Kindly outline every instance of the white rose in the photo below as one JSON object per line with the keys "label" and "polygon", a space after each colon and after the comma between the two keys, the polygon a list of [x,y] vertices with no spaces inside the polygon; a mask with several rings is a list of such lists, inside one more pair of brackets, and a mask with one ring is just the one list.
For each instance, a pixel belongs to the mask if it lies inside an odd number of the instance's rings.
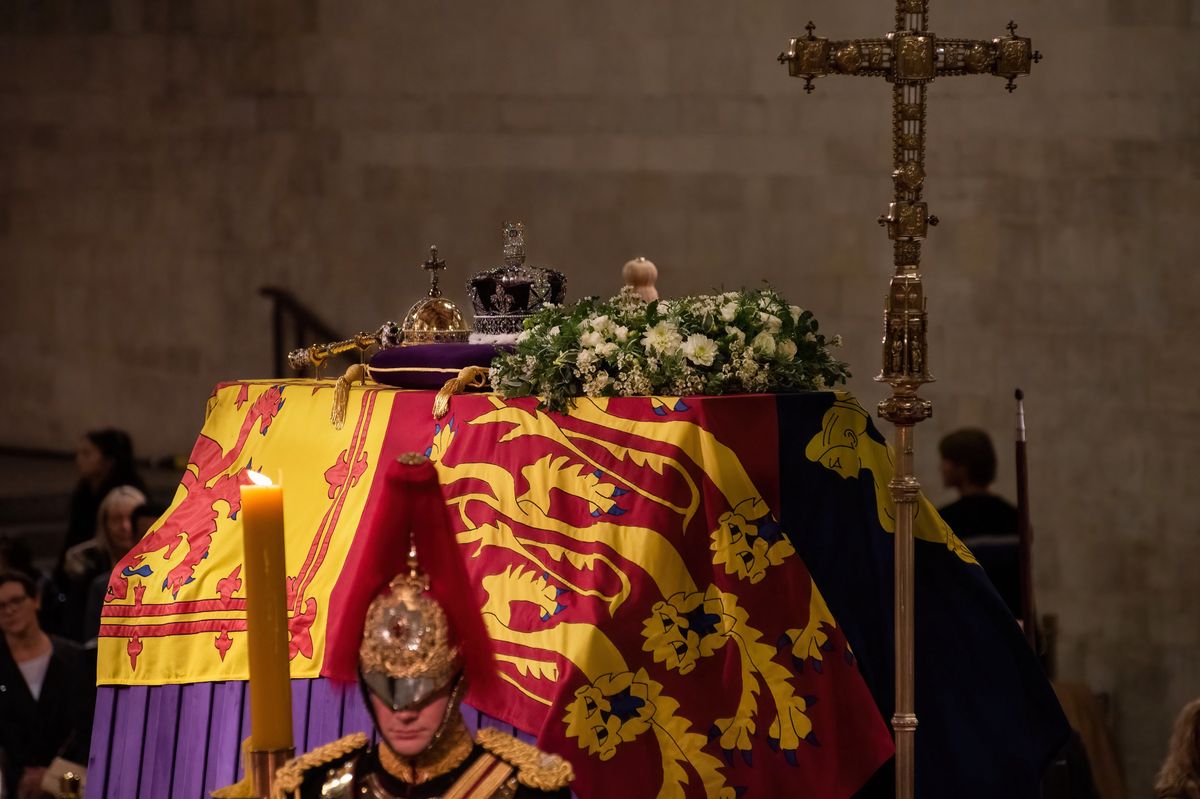
{"label": "white rose", "polygon": [[723,305],[720,310],[720,314],[723,321],[729,322],[734,320],[737,309],[737,303],[732,301]]}
{"label": "white rose", "polygon": [[793,320],[793,324],[797,324],[802,311],[800,307],[792,304],[789,308],[790,313]]}
{"label": "white rose", "polygon": [[791,360],[796,356],[798,349],[797,344],[791,340],[785,340],[778,343],[778,352],[782,354],[786,359]]}
{"label": "white rose", "polygon": [[726,326],[725,329],[726,334],[734,337],[740,345],[745,343],[745,332],[738,328],[731,326]]}
{"label": "white rose", "polygon": [[595,352],[589,349],[583,349],[578,354],[576,360],[576,364],[578,368],[585,370],[592,364],[595,359]]}
{"label": "white rose", "polygon": [[767,332],[773,335],[777,335],[780,331],[782,326],[782,322],[780,318],[771,314],[760,312],[759,317]]}
{"label": "white rose", "polygon": [[528,330],[523,330],[517,335],[516,341],[518,344],[526,342],[530,337],[532,333]]}
{"label": "white rose", "polygon": [[687,359],[698,365],[711,366],[716,354],[716,342],[701,334],[692,334],[681,346],[682,351]]}
{"label": "white rose", "polygon": [[668,314],[670,310],[670,306],[668,301],[661,301],[657,303],[656,310],[659,315],[664,315]]}
{"label": "white rose", "polygon": [[593,331],[581,334],[580,341],[582,347],[593,348],[598,348],[604,341],[604,337],[601,332]]}
{"label": "white rose", "polygon": [[560,326],[556,325],[551,328],[548,332],[549,336],[553,337],[558,336],[561,332]]}
{"label": "white rose", "polygon": [[610,331],[615,339],[619,342],[623,343],[627,341],[629,332],[628,328],[625,326],[615,326]]}
{"label": "white rose", "polygon": [[617,351],[618,347],[616,343],[612,342],[604,342],[596,346],[596,353],[601,357],[606,357]]}
{"label": "white rose", "polygon": [[767,356],[774,355],[776,348],[776,342],[774,336],[764,330],[757,335],[751,342],[751,346],[754,351],[760,354]]}
{"label": "white rose", "polygon": [[592,319],[590,322],[592,329],[601,333],[606,332],[610,322],[608,315],[601,315]]}

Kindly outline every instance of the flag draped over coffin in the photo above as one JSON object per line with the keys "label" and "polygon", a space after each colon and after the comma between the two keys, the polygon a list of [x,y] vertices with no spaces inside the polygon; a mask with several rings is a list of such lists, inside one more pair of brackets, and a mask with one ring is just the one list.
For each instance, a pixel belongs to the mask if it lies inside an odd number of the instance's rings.
{"label": "flag draped over coffin", "polygon": [[[1069,729],[1056,697],[1014,618],[969,551],[922,496],[915,520],[915,699],[919,724],[916,739],[916,794],[923,799],[1031,799],[1041,796],[1040,781],[1045,766],[1066,740]],[[882,713],[889,716],[894,706],[893,598],[895,509],[887,488],[893,472],[891,451],[863,408],[847,394],[815,393],[778,397],[781,520],[844,629]],[[893,771],[883,769],[861,794],[861,799],[894,797]]]}
{"label": "flag draped over coffin", "polygon": [[[285,499],[292,677],[315,677],[321,673],[330,598],[355,575],[341,573],[359,525],[371,519],[386,462],[405,451],[425,451],[437,466],[451,518],[475,590],[466,601],[479,606],[496,647],[504,691],[469,698],[479,709],[535,734],[540,745],[573,761],[581,797],[601,796],[618,784],[633,797],[838,796],[851,796],[891,754],[879,653],[891,646],[869,612],[865,626],[853,614],[865,610],[845,597],[844,581],[834,581],[851,627],[800,557],[812,542],[850,534],[886,540],[887,497],[875,491],[845,497],[851,517],[878,521],[844,532],[835,518],[816,530],[793,510],[800,490],[782,466],[781,450],[804,459],[813,496],[862,476],[841,473],[815,450],[807,456],[770,397],[582,399],[569,416],[539,412],[533,400],[504,402],[491,395],[459,396],[441,422],[430,417],[431,393],[368,387],[353,390],[343,430],[328,424],[332,384],[285,381],[224,383],[210,401],[207,421],[168,512],[113,572],[101,621],[100,682],[142,685],[246,678],[247,669],[238,489],[251,467],[283,482]],[[951,534],[939,546],[962,555],[957,564],[979,571]],[[890,565],[863,594],[872,598],[890,582]],[[827,406],[854,401],[828,393],[809,397]],[[820,439],[820,408],[814,417],[812,437]],[[781,508],[798,519],[781,528]],[[823,568],[838,569],[820,549]]]}

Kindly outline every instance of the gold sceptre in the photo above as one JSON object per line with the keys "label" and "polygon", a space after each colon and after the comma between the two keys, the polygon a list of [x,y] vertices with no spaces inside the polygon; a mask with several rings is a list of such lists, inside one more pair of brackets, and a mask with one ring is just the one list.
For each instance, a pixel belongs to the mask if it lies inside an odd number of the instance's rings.
{"label": "gold sceptre", "polygon": [[288,363],[296,372],[311,366],[315,368],[317,379],[321,379],[321,372],[326,362],[333,357],[357,349],[360,356],[360,362],[371,347],[383,345],[385,330],[395,324],[388,322],[376,333],[361,332],[350,338],[336,342],[316,344],[293,350],[287,356]]}
{"label": "gold sceptre", "polygon": [[356,382],[365,384],[367,376],[365,361],[366,352],[373,347],[388,348],[401,345],[403,334],[399,326],[390,321],[384,323],[375,333],[361,332],[348,339],[331,343],[315,344],[294,350],[288,354],[288,363],[293,369],[300,371],[310,366],[314,367],[316,380],[322,379],[322,371],[328,360],[341,354],[357,349],[360,357],[358,364],[353,364],[335,381],[334,394],[330,416],[331,423],[335,429],[341,430],[345,422],[351,385]]}
{"label": "gold sceptre", "polygon": [[896,750],[896,799],[913,799],[915,792],[915,733],[918,721],[915,710],[914,522],[921,490],[914,472],[914,426],[932,414],[932,402],[918,395],[922,385],[934,381],[928,370],[927,315],[920,268],[921,244],[937,221],[924,200],[927,87],[935,78],[987,74],[1007,79],[1006,90],[1013,92],[1016,78],[1027,75],[1042,55],[1033,49],[1030,38],[1016,36],[1016,23],[1008,23],[1009,35],[980,40],[941,37],[929,32],[929,0],[895,0],[895,29],[881,38],[832,40],[814,35],[815,25],[809,21],[806,36],[793,38],[778,60],[787,66],[790,76],[805,80],[804,91],[812,93],[814,79],[839,74],[885,78],[892,88],[894,202],[879,220],[893,243],[895,269],[885,301],[882,369],[876,380],[891,385],[893,395],[878,404],[879,415],[894,424],[896,465],[889,487],[896,511],[894,582],[895,705],[892,721]]}

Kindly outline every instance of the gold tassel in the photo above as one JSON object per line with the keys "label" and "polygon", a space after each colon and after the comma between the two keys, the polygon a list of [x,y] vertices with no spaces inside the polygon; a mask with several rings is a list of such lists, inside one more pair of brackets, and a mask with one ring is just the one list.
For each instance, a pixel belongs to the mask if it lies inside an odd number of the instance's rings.
{"label": "gold tassel", "polygon": [[436,395],[433,406],[433,418],[439,419],[445,416],[449,410],[450,399],[453,395],[461,393],[469,388],[480,388],[486,385],[489,373],[489,367],[469,366],[462,369],[458,376],[446,382]]}
{"label": "gold tassel", "polygon": [[333,402],[331,410],[330,419],[335,429],[341,430],[345,422],[351,384],[355,382],[365,383],[367,372],[366,367],[362,364],[355,364],[350,366],[342,376],[338,378],[335,384]]}

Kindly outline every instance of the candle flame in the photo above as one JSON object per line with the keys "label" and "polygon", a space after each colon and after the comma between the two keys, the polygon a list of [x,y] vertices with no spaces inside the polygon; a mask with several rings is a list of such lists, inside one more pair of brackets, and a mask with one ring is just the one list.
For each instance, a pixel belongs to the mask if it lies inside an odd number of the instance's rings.
{"label": "candle flame", "polygon": [[260,486],[272,486],[273,484],[270,478],[263,474],[253,470],[246,470],[246,474],[253,484]]}

